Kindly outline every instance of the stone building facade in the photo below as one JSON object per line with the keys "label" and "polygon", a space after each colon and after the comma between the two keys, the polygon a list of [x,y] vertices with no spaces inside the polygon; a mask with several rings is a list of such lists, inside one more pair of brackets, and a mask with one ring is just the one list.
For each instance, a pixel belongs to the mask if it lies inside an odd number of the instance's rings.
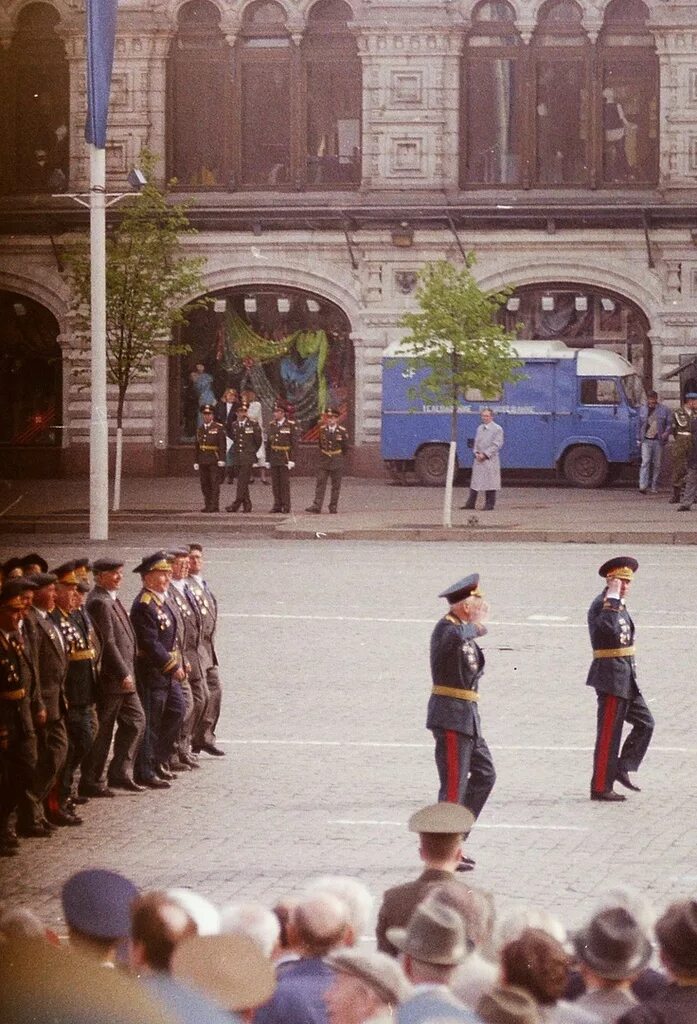
{"label": "stone building facade", "polygon": [[[156,155],[163,178],[174,179],[198,233],[185,241],[186,250],[205,257],[204,283],[211,309],[193,315],[183,338],[191,353],[155,363],[151,377],[133,386],[127,400],[127,472],[174,472],[189,466],[197,400],[228,385],[253,386],[266,406],[280,393],[297,406],[307,443],[315,438],[317,411],[328,402],[339,405],[352,437],[354,472],[380,473],[381,352],[400,335],[399,318],[412,305],[416,272],[425,261],[477,253],[476,274],[484,286],[515,288],[504,316],[527,337],[561,338],[571,345],[601,345],[622,353],[672,404],[680,400],[680,377],[662,378],[697,353],[697,5],[684,0],[213,0],[120,0],[107,151],[108,191],[119,192],[144,146]],[[0,454],[8,473],[84,472],[87,464],[89,397],[72,373],[80,353],[72,338],[63,253],[75,231],[87,230],[86,211],[62,193],[84,193],[88,186],[88,150],[82,138],[86,106],[84,0],[4,0],[0,13],[0,187]],[[259,367],[237,357],[236,342],[247,331],[275,342],[289,340],[283,356]]]}

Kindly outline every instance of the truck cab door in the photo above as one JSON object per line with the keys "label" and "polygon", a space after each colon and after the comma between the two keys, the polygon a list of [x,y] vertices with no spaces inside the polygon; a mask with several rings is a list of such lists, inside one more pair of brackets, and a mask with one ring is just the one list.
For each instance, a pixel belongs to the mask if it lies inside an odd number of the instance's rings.
{"label": "truck cab door", "polygon": [[590,437],[597,437],[603,440],[607,448],[609,462],[627,462],[627,446],[628,416],[624,396],[615,378],[587,377],[579,377],[579,403],[575,417],[579,424],[579,432]]}

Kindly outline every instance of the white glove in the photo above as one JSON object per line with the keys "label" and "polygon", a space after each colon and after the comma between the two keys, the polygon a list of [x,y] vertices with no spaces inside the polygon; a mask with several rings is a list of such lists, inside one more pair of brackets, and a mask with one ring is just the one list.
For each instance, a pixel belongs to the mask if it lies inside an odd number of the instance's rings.
{"label": "white glove", "polygon": [[220,460],[217,462],[217,466],[220,468],[224,468],[225,466],[225,462]]}
{"label": "white glove", "polygon": [[607,589],[607,596],[612,599],[619,599],[621,591],[621,579],[613,579],[609,581]]}
{"label": "white glove", "polygon": [[193,466],[194,470],[197,471],[199,470],[199,465],[198,463],[194,463]]}
{"label": "white glove", "polygon": [[263,468],[266,469],[270,469],[271,467],[269,462],[265,462],[264,464],[263,462]]}
{"label": "white glove", "polygon": [[292,470],[295,466],[295,462],[292,461],[288,461],[287,466],[289,470]]}

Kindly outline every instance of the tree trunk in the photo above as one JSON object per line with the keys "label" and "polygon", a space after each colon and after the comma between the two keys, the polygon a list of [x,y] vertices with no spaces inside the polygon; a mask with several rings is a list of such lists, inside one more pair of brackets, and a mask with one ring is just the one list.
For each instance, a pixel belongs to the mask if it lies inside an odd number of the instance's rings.
{"label": "tree trunk", "polygon": [[458,389],[455,383],[458,366],[457,354],[453,346],[452,357],[453,387],[451,413],[451,431],[444,497],[443,514],[443,528],[452,528],[452,501],[454,477],[456,461],[458,401]]}
{"label": "tree trunk", "polygon": [[120,391],[117,405],[116,430],[116,442],[113,505],[112,510],[117,513],[120,509],[121,497],[121,488],[123,445],[123,431],[122,427],[124,406],[125,402],[125,392]]}

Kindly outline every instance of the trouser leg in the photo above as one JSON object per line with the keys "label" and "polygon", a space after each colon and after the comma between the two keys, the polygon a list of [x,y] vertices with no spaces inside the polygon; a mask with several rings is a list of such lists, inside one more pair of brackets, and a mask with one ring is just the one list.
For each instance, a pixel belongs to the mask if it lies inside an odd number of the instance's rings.
{"label": "trouser leg", "polygon": [[464,735],[453,730],[433,729],[435,741],[435,758],[440,782],[438,802],[449,802],[463,804],[469,776],[471,759],[474,748],[475,737]]}
{"label": "trouser leg", "polygon": [[689,467],[686,472],[684,489],[681,500],[681,504],[685,506],[691,506],[697,499],[697,468]]}
{"label": "trouser leg", "polygon": [[660,441],[655,441],[653,445],[652,470],[651,475],[651,488],[653,492],[657,490],[662,462],[662,446]]}
{"label": "trouser leg", "polygon": [[139,779],[149,779],[153,777],[155,772],[155,749],[160,720],[162,716],[162,706],[167,693],[159,690],[153,690],[148,687],[139,687],[139,694],[145,715],[146,725],[142,742],[136,756],[136,774]]}
{"label": "trouser leg", "polygon": [[192,689],[188,679],[179,682],[182,695],[184,707],[184,712],[180,731],[176,745],[176,751],[185,755],[189,748],[194,712],[194,705]]}
{"label": "trouser leg", "polygon": [[627,771],[637,771],[643,759],[650,744],[655,725],[654,719],[641,694],[639,694],[629,702],[624,721],[631,725],[631,730],[624,741],[619,758],[619,766]]}
{"label": "trouser leg", "polygon": [[273,509],[278,510],[282,509],[281,478],[280,472],[282,467],[277,465],[272,465],[270,470],[271,478],[273,501]]}
{"label": "trouser leg", "polygon": [[98,722],[97,732],[92,746],[83,763],[82,780],[86,783],[97,785],[103,784],[103,778],[114,729],[122,698],[121,694],[105,694],[97,706]]}
{"label": "trouser leg", "polygon": [[284,511],[289,512],[291,507],[290,484],[290,473],[287,466],[280,466],[280,481],[281,503],[281,507]]}
{"label": "trouser leg", "polygon": [[475,818],[478,818],[495,784],[496,778],[496,772],[491,754],[486,741],[480,736],[476,736],[474,740],[469,762],[469,776],[463,798],[461,801],[465,807],[471,811]]}
{"label": "trouser leg", "polygon": [[212,666],[207,669],[206,676],[206,682],[209,694],[207,703],[199,725],[195,746],[215,745],[216,741],[215,730],[220,714],[222,698],[222,692],[219,674],[218,666]]}
{"label": "trouser leg", "polygon": [[607,792],[612,789],[617,774],[619,750],[628,701],[610,694],[597,692],[597,729],[593,763],[593,772],[591,791],[595,793]]}
{"label": "trouser leg", "polygon": [[485,493],[485,510],[493,510],[495,507],[497,494],[496,490],[486,490]]}
{"label": "trouser leg", "polygon": [[191,687],[193,702],[193,711],[189,741],[190,746],[200,746],[196,738],[200,736],[201,723],[209,697],[209,692],[205,677],[190,677],[189,681]]}
{"label": "trouser leg", "polygon": [[211,506],[211,498],[210,487],[209,466],[205,465],[200,465],[199,472],[200,485],[204,500],[204,507],[207,511]]}
{"label": "trouser leg", "polygon": [[68,749],[68,737],[64,718],[49,720],[37,738],[38,743],[37,766],[34,778],[33,786],[37,799],[43,803],[49,794],[64,766]]}
{"label": "trouser leg", "polygon": [[639,477],[639,489],[643,491],[647,490],[649,485],[649,477],[651,454],[651,443],[645,440],[641,444],[641,461]]}
{"label": "trouser leg", "polygon": [[249,483],[252,471],[252,465],[240,465],[238,470],[237,487],[235,501],[234,503],[238,508],[241,504],[245,510],[251,510],[251,501],[249,493]]}
{"label": "trouser leg", "polygon": [[332,512],[338,510],[338,504],[341,488],[343,470],[340,465],[333,465],[330,470],[331,484],[329,508]]}
{"label": "trouser leg", "polygon": [[470,487],[468,499],[463,507],[465,509],[471,510],[475,509],[478,492]]}
{"label": "trouser leg", "polygon": [[122,695],[121,701],[116,721],[116,732],[114,737],[113,754],[108,771],[108,778],[122,781],[133,778],[136,756],[142,742],[146,725],[145,713],[137,692],[130,692]]}
{"label": "trouser leg", "polygon": [[329,472],[329,467],[320,464],[317,474],[315,492],[313,503],[314,507],[321,510],[324,500]]}
{"label": "trouser leg", "polygon": [[164,697],[160,719],[157,743],[155,750],[156,760],[158,764],[168,761],[173,754],[186,712],[186,704],[180,683],[173,681],[170,686],[168,691],[162,691]]}
{"label": "trouser leg", "polygon": [[97,729],[97,719],[94,705],[72,707],[68,709],[66,721],[69,743],[69,747],[61,779],[60,796],[62,804],[71,796],[75,773],[91,749]]}

